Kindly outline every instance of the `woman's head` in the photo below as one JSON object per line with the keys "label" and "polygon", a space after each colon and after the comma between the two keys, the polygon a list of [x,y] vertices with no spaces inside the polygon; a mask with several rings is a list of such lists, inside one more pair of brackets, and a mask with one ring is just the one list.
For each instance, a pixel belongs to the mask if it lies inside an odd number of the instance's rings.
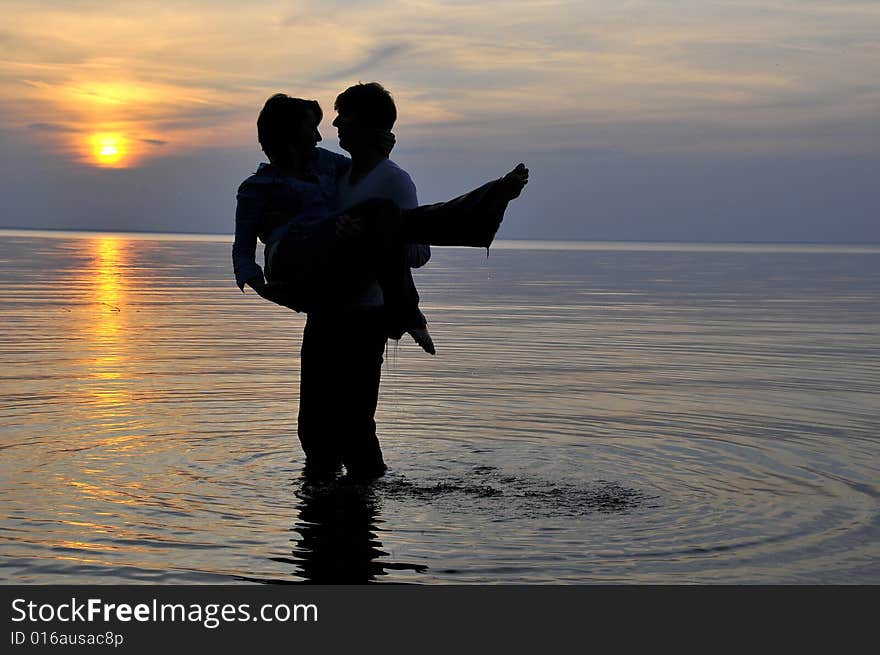
{"label": "woman's head", "polygon": [[280,93],[274,95],[267,100],[259,115],[257,122],[258,140],[262,148],[272,163],[283,166],[290,165],[295,161],[303,161],[311,155],[317,143],[322,140],[317,128],[323,115],[318,101],[295,98]]}

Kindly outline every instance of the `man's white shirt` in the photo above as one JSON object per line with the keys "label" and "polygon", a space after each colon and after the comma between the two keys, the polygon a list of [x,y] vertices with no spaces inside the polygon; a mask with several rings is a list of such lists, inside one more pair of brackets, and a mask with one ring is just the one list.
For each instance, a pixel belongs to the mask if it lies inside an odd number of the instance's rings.
{"label": "man's white shirt", "polygon": [[[350,181],[351,169],[343,175],[338,184],[337,211],[343,211],[359,203],[372,198],[380,198],[392,200],[402,209],[412,209],[418,206],[416,187],[408,173],[390,159],[385,159],[353,185]],[[408,257],[410,266],[416,268],[424,265],[430,258],[430,246],[421,244],[408,245]],[[374,283],[357,301],[357,305],[365,307],[382,305],[382,294],[378,284]]]}

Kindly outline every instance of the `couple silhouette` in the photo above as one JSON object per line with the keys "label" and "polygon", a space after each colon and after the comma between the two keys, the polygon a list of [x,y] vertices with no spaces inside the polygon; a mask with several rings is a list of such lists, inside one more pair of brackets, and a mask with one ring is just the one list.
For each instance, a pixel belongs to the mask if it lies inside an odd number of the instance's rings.
{"label": "couple silhouette", "polygon": [[[412,269],[428,263],[431,245],[489,248],[500,225],[509,202],[519,196],[528,181],[529,170],[521,163],[507,174],[447,202],[419,206],[416,189],[409,174],[389,158],[396,141],[391,131],[398,115],[392,95],[377,82],[351,86],[336,98],[334,122],[341,146],[349,158],[316,146],[322,139],[318,127],[324,115],[318,102],[276,94],[267,100],[257,120],[258,140],[268,160],[238,187],[233,265],[239,289],[248,286],[268,301],[308,314],[302,341],[297,433],[305,455],[304,474],[311,479],[333,478],[344,468],[349,479],[368,480],[382,476],[387,471],[376,432],[375,416],[386,342],[408,333],[429,354],[436,352],[412,277]],[[263,268],[256,263],[256,240],[265,243]]]}

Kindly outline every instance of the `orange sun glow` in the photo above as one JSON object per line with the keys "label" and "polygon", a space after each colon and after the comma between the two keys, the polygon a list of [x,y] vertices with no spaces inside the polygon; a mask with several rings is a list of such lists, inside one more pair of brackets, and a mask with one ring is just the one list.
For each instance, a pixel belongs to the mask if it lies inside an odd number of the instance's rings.
{"label": "orange sun glow", "polygon": [[128,144],[126,139],[120,133],[97,133],[90,136],[90,150],[94,163],[100,166],[109,167],[119,167],[124,166],[126,156],[128,152]]}

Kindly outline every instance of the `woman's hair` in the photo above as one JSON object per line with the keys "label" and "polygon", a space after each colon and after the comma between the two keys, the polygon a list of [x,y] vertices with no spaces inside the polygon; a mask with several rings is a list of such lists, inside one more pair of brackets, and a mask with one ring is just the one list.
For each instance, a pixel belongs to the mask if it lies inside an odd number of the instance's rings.
{"label": "woman's hair", "polygon": [[360,118],[361,124],[365,127],[389,130],[393,127],[397,117],[396,105],[390,93],[380,84],[376,82],[360,83],[350,87],[340,94],[335,101],[335,108],[337,112],[354,114]]}
{"label": "woman's hair", "polygon": [[287,147],[293,139],[296,132],[306,118],[306,112],[313,111],[319,122],[323,116],[319,103],[315,100],[309,100],[294,98],[282,93],[278,93],[270,97],[264,105],[257,120],[258,140],[263,150],[272,162],[284,156]]}

